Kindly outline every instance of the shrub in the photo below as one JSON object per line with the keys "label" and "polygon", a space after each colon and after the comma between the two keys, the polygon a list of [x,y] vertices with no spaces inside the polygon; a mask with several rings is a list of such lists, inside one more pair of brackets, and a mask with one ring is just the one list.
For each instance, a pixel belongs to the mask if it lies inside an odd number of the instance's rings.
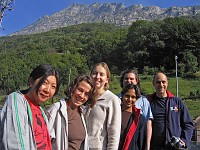
{"label": "shrub", "polygon": [[[158,68],[154,67],[144,66],[143,73],[143,74],[147,75],[151,75],[155,74],[158,70]],[[162,69],[163,69],[163,68],[162,67]]]}

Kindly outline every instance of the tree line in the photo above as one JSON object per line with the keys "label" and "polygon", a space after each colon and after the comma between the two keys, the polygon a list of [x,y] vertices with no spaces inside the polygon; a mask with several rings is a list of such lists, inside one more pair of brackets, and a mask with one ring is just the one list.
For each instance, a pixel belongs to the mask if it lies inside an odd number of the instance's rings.
{"label": "tree line", "polygon": [[82,24],[61,28],[38,34],[10,36],[0,37],[0,92],[4,93],[10,90],[15,90],[27,85],[27,80],[31,70],[39,64],[46,63],[50,63],[60,72],[61,78],[61,82],[64,86],[68,84],[70,77],[74,77],[79,74],[88,73],[91,67],[98,62],[105,61],[110,67],[112,74],[119,75],[124,69],[131,68],[137,69],[140,74],[149,74],[153,73],[157,70],[173,73],[175,72],[175,56],[178,56],[178,68],[180,77],[199,71],[200,65],[200,16],[195,17],[185,17],[167,18],[163,20],[156,20],[152,21],[140,20],[133,22],[131,26],[127,27],[121,27],[110,24],[100,23]]}

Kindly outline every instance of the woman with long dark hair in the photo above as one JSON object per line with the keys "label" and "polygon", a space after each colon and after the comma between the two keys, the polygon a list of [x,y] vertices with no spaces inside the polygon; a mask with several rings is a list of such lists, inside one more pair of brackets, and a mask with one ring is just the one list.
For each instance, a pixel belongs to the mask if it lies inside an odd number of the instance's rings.
{"label": "woman with long dark hair", "polygon": [[48,65],[40,65],[33,69],[28,79],[30,87],[26,90],[14,92],[8,95],[7,97],[0,115],[0,146],[1,150],[9,150],[13,149],[28,150],[35,150],[39,149],[50,150],[52,149],[51,142],[48,129],[47,128],[47,119],[45,114],[43,110],[39,104],[48,100],[54,96],[58,92],[59,88],[59,74],[52,66],[47,64]]}

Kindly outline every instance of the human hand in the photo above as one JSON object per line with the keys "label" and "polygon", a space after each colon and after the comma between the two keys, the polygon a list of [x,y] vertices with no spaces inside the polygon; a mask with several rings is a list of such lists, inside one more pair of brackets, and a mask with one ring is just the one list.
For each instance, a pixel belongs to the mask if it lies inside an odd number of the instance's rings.
{"label": "human hand", "polygon": [[186,145],[184,141],[180,139],[180,141],[183,146],[184,149],[186,146]]}

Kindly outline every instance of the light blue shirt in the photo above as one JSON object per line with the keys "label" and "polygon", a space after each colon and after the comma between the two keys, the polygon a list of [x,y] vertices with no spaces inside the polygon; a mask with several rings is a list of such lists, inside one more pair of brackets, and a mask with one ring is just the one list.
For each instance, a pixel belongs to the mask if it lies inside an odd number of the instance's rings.
{"label": "light blue shirt", "polygon": [[143,116],[147,119],[145,120],[153,119],[153,117],[149,101],[147,99],[145,96],[141,95],[142,96],[138,99],[137,100],[135,104],[136,108],[140,109],[142,111],[140,111],[142,115],[145,115]]}

